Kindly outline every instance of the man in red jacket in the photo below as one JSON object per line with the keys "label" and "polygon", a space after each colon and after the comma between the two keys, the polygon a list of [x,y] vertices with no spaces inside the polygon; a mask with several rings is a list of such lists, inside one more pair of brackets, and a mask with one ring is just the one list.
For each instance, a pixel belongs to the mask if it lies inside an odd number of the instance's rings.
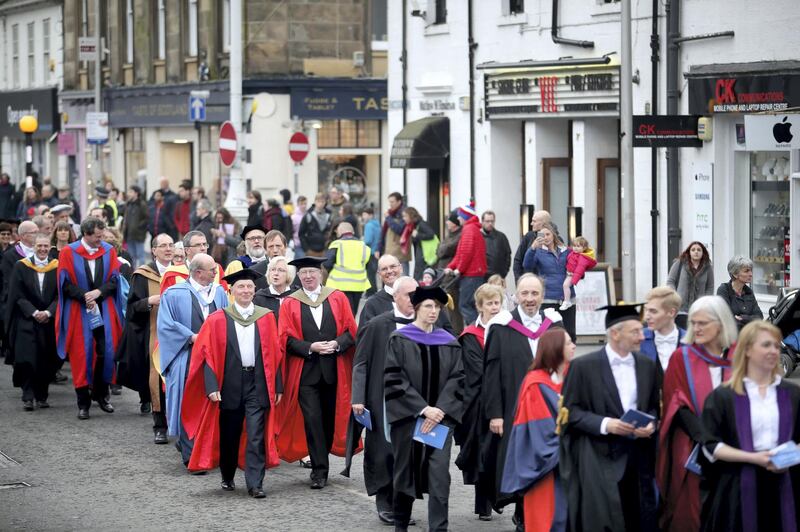
{"label": "man in red jacket", "polygon": [[481,226],[474,207],[474,202],[472,201],[468,204],[457,208],[458,219],[462,227],[462,234],[455,255],[444,271],[461,277],[459,284],[459,310],[463,318],[465,326],[474,324],[477,318],[477,312],[474,299],[474,293],[483,282],[487,271],[486,252],[485,242],[481,233]]}

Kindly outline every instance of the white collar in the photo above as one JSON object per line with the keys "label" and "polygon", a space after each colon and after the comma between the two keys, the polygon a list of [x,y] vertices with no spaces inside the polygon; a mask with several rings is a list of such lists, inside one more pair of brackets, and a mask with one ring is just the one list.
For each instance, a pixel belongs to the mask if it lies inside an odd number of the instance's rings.
{"label": "white collar", "polygon": [[199,294],[207,296],[212,293],[212,290],[214,286],[213,282],[207,286],[203,286],[198,283],[190,276],[188,279],[191,285]]}
{"label": "white collar", "polygon": [[[97,252],[99,250],[99,246],[98,248],[91,248],[82,237],[81,242],[81,244],[84,248],[89,254],[93,254]],[[25,248],[24,244],[20,243],[24,250]]]}
{"label": "white collar", "polygon": [[248,319],[254,312],[254,305],[252,302],[246,307],[241,307],[238,303],[234,302],[234,306],[236,310],[244,319]]}
{"label": "white collar", "polygon": [[158,260],[155,260],[155,264],[159,273],[159,275],[163,276],[167,269],[169,268],[170,264],[168,264],[165,266],[161,264]]}
{"label": "white collar", "polygon": [[537,312],[534,316],[528,316],[518,304],[517,309],[521,319],[523,325],[530,329],[532,325],[538,326],[542,324],[542,319],[541,315]]}
{"label": "white collar", "polygon": [[624,357],[619,354],[612,348],[611,348],[610,344],[606,343],[605,348],[606,354],[608,358],[609,364],[613,366],[618,359],[619,363],[633,366],[634,362],[633,354],[629,353]]}
{"label": "white collar", "polygon": [[664,341],[669,341],[673,342],[677,341],[678,335],[678,327],[675,325],[673,325],[673,329],[670,333],[666,335],[662,335],[656,330],[654,330],[654,339],[657,341],[661,340]]}
{"label": "white collar", "polygon": [[[745,387],[748,391],[757,391],[759,385],[754,381],[748,377],[743,377],[743,383]],[[781,375],[775,375],[774,379],[768,386],[768,388],[772,388],[777,386],[781,381]]]}
{"label": "white collar", "polygon": [[49,257],[47,257],[43,260],[39,260],[37,256],[35,254],[31,256],[31,258],[32,262],[37,266],[46,266],[50,261]]}
{"label": "white collar", "polygon": [[482,322],[480,314],[479,314],[476,320],[475,324],[476,326],[481,328],[486,329],[486,324],[485,324]]}
{"label": "white collar", "polygon": [[304,288],[303,287],[303,292],[313,301],[314,301],[318,298],[321,293],[321,285],[320,285],[313,291],[308,291]]}
{"label": "white collar", "polygon": [[385,285],[384,285],[383,289],[388,295],[393,296],[394,292],[393,286]]}
{"label": "white collar", "polygon": [[253,264],[259,263],[264,261],[268,259],[267,258],[266,252],[262,257],[258,258],[253,258],[252,256],[248,255],[248,256]]}
{"label": "white collar", "polygon": [[18,243],[24,253],[24,256],[28,257],[35,254],[35,252],[33,248],[32,247],[28,247],[20,240]]}
{"label": "white collar", "polygon": [[402,314],[395,303],[392,303],[394,316],[398,318],[411,319],[413,320],[415,316],[414,316],[413,312],[411,315],[407,316]]}
{"label": "white collar", "polygon": [[271,283],[268,287],[269,291],[271,294],[280,296],[282,293],[275,290],[275,289]]}

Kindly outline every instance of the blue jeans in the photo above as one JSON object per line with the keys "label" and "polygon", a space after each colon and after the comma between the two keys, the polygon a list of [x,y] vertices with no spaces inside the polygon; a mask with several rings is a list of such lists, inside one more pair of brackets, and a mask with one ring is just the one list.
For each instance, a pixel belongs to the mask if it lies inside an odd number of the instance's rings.
{"label": "blue jeans", "polygon": [[145,263],[145,250],[143,241],[127,241],[126,243],[128,251],[132,258],[133,262],[132,266],[134,269],[141,265]]}
{"label": "blue jeans", "polygon": [[474,293],[484,282],[484,276],[476,276],[474,277],[462,277],[459,281],[459,310],[463,318],[465,327],[471,325],[477,320],[478,314],[475,304]]}

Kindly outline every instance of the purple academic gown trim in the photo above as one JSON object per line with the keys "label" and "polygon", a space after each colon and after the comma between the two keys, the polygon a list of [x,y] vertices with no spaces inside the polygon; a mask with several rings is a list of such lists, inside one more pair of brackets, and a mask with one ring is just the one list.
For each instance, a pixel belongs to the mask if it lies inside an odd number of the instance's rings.
{"label": "purple academic gown trim", "polygon": [[456,338],[443,329],[438,328],[428,333],[411,323],[397,330],[398,334],[402,335],[411,341],[425,345],[446,345],[456,341]]}

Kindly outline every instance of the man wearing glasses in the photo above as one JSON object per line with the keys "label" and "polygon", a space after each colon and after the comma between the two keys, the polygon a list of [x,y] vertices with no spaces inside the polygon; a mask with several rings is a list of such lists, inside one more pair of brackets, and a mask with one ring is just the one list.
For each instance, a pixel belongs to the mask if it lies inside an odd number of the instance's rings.
{"label": "man wearing glasses", "polygon": [[399,261],[395,256],[388,254],[384,254],[378,261],[378,274],[381,280],[383,289],[366,299],[359,318],[359,331],[373,318],[383,313],[393,309],[393,284],[402,274],[402,267]]}
{"label": "man wearing glasses", "polygon": [[[186,255],[185,264],[171,266],[162,274],[161,283],[161,293],[163,294],[166,289],[178,283],[186,281],[189,277],[189,269],[187,266],[192,260],[194,256],[201,253],[206,254],[210,248],[204,232],[192,230],[184,236],[182,241]],[[214,278],[214,282],[222,285],[225,290],[227,290],[227,283],[222,279],[225,275],[221,266],[217,264],[217,272]]]}
{"label": "man wearing glasses", "polygon": [[189,276],[187,281],[175,284],[162,293],[157,318],[157,331],[159,346],[159,361],[162,375],[166,384],[166,406],[168,435],[180,437],[176,445],[181,453],[184,465],[188,465],[193,445],[182,424],[180,415],[186,377],[190,362],[192,349],[198,333],[209,314],[228,306],[226,290],[215,281],[219,267],[208,254],[201,252],[193,254],[188,268]]}
{"label": "man wearing glasses", "polygon": [[153,418],[154,444],[167,444],[167,428],[166,417],[163,410],[164,398],[157,360],[152,359],[157,337],[156,321],[160,299],[160,284],[161,278],[171,264],[175,247],[173,240],[168,234],[163,233],[156,236],[151,245],[153,261],[138,268],[132,274],[127,304],[125,331],[121,340],[123,344],[119,350],[118,383],[138,392],[140,397],[140,410],[143,415],[152,411]]}
{"label": "man wearing glasses", "polygon": [[[230,262],[225,270],[226,276],[242,270],[254,267],[258,264],[268,262],[267,253],[265,247],[265,242],[266,230],[260,225],[248,225],[242,231],[240,235],[245,244],[245,254]],[[256,284],[257,289],[267,287],[262,275]]]}

